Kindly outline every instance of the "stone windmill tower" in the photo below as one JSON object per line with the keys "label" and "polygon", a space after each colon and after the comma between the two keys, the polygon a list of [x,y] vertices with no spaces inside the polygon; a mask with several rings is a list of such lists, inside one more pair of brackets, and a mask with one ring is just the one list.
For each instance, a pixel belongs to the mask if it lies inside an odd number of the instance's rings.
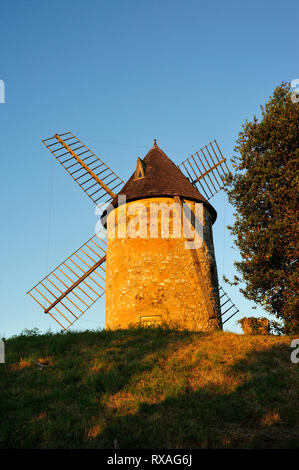
{"label": "stone windmill tower", "polygon": [[[135,171],[126,184],[100,159],[73,134],[69,132],[57,135],[42,141],[59,162],[93,201],[102,208],[101,222],[108,233],[100,230],[27,293],[66,330],[100,297],[106,292],[106,328],[112,329],[164,324],[174,327],[202,331],[222,329],[224,315],[230,312],[229,319],[239,311],[218,284],[217,270],[214,249],[212,230],[217,214],[208,199],[221,189],[225,161],[215,140],[177,166],[172,161],[158,146],[155,140],[154,145],[143,159],[138,158]],[[220,310],[225,304],[225,311]]]}
{"label": "stone windmill tower", "polygon": [[[212,225],[216,219],[216,211],[159,147],[155,144],[142,161],[138,160],[136,170],[121,191],[126,198],[126,207],[118,206],[118,197],[110,203],[116,208],[108,214],[106,273],[106,324],[108,328],[127,327],[131,324],[152,324],[165,322],[179,327],[198,330],[221,329],[221,320],[217,273],[212,234]],[[185,235],[182,229],[179,237],[171,237],[173,230],[173,219],[179,216],[175,208],[167,213],[166,205],[171,209],[176,203],[179,209],[183,201],[194,207],[194,201],[203,205],[203,244],[197,249],[189,249],[185,247]],[[141,230],[146,232],[143,237],[128,236],[121,238],[114,233],[110,236],[109,223],[111,217],[117,223],[119,210],[125,212],[125,223],[126,227],[138,212],[141,203]],[[168,217],[163,219],[163,208]],[[163,229],[170,233],[163,233]]]}

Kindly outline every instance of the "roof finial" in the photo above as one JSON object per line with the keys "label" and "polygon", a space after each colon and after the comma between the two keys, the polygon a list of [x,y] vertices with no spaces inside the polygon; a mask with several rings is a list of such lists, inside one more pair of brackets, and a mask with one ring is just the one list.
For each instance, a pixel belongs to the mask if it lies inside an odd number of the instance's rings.
{"label": "roof finial", "polygon": [[157,143],[155,138],[154,141],[154,147],[157,147]]}

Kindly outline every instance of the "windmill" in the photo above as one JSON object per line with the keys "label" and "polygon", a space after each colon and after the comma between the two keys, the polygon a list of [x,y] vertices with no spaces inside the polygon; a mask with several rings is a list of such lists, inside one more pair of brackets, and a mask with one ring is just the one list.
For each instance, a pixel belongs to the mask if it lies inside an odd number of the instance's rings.
{"label": "windmill", "polygon": [[[211,142],[177,166],[158,146],[156,142],[144,158],[138,158],[135,171],[126,183],[72,133],[67,132],[42,140],[44,145],[96,205],[104,208],[101,220],[103,225],[96,233],[32,288],[27,293],[65,330],[72,326],[106,291],[106,329],[125,328],[131,325],[156,325],[165,322],[170,325],[197,330],[221,329],[223,324],[239,311],[218,283],[217,270],[213,244],[212,225],[218,216],[209,201],[222,187],[227,164],[216,141]],[[203,242],[200,248],[184,249],[188,235],[184,228],[187,205],[194,225],[196,204],[202,208],[201,219]],[[163,234],[161,206],[168,212],[173,229],[177,219],[184,229],[178,238]],[[136,205],[145,209],[137,225],[146,231],[146,236],[128,236],[128,230],[136,211]],[[156,224],[157,231],[152,238],[148,232]],[[152,214],[152,206],[159,210]],[[116,228],[119,236],[115,236]]]}

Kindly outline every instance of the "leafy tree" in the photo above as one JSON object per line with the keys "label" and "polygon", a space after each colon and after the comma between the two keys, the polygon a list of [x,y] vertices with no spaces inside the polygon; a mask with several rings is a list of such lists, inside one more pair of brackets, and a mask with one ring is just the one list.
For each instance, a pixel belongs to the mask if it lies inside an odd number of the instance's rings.
{"label": "leafy tree", "polygon": [[298,197],[299,125],[299,104],[290,92],[290,84],[283,82],[274,91],[273,95],[261,109],[262,115],[259,122],[255,115],[252,122],[245,122],[237,140],[235,150],[239,154],[231,159],[235,172],[227,175],[225,188],[230,201],[236,210],[234,226],[228,227],[234,237],[234,242],[240,251],[242,260],[234,263],[238,274],[231,283],[235,285],[244,283],[245,287],[240,289],[245,297],[263,306],[269,313],[274,315],[283,322],[283,333],[299,333],[299,317],[296,296],[298,289],[298,247],[297,243],[298,235],[297,217]]}

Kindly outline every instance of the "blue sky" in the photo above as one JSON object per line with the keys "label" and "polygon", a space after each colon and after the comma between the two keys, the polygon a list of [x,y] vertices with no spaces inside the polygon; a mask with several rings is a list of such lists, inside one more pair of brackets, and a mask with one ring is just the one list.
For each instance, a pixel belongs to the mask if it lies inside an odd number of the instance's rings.
{"label": "blue sky", "polygon": [[[156,137],[160,146],[177,164],[215,137],[227,159],[232,155],[236,138],[245,120],[259,114],[259,108],[282,80],[289,81],[298,77],[298,2],[259,1],[243,2],[238,1],[216,2],[165,0],[147,2],[143,1],[54,0],[50,2],[33,0],[11,1],[1,3],[0,20],[0,79],[4,80],[6,102],[0,105],[1,202],[2,225],[0,235],[1,276],[0,281],[0,334],[7,337],[21,332],[24,328],[57,329],[55,322],[41,312],[39,307],[24,293],[94,233],[96,218],[93,204],[42,145],[41,140],[57,132],[72,131],[125,180],[130,176],[135,167],[136,159],[145,155]],[[214,227],[214,238],[220,283],[224,272],[229,277],[234,273],[233,262],[239,255],[225,226],[233,222],[233,211],[223,191],[211,201],[219,214]],[[98,301],[76,325],[76,329],[104,327],[104,301]],[[252,310],[253,304],[242,297],[237,288],[224,287],[245,316],[265,314],[261,309]],[[234,319],[226,324],[228,330],[240,331]]]}

